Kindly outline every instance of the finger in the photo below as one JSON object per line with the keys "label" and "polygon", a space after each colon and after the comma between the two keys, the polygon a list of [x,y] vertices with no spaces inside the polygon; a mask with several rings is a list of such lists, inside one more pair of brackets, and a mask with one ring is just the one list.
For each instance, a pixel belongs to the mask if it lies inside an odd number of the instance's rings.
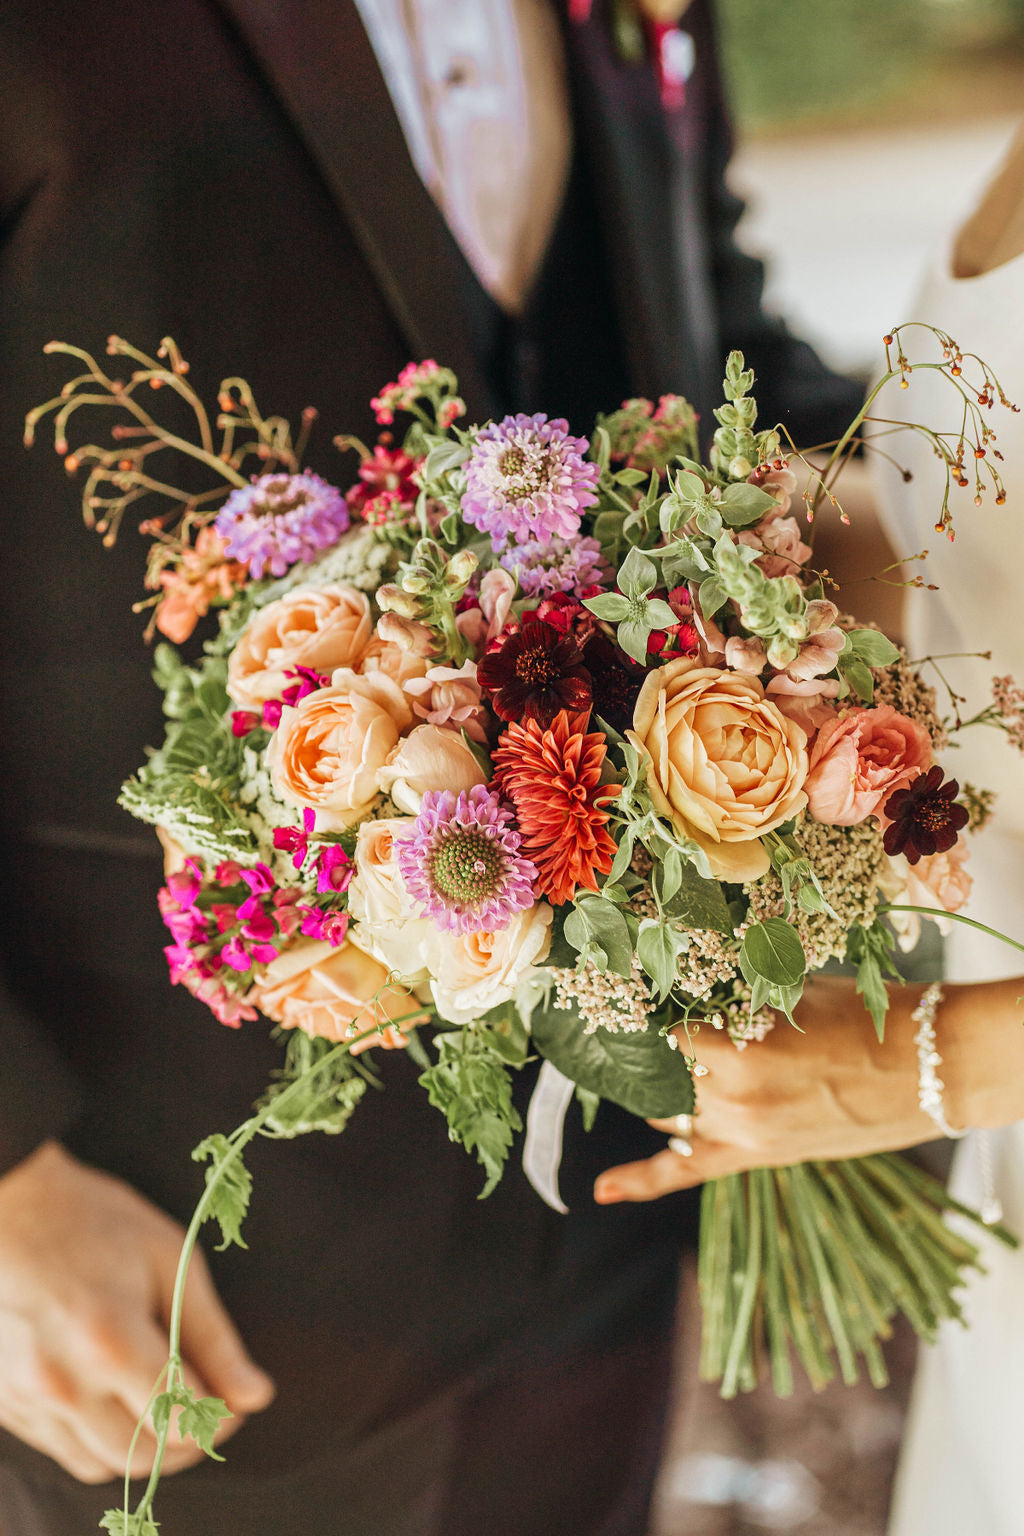
{"label": "finger", "polygon": [[[150,1423],[142,1426],[129,1464],[129,1452],[137,1425],[137,1419],[119,1402],[112,1398],[94,1398],[84,1401],[75,1416],[66,1423],[67,1428],[79,1439],[83,1447],[102,1465],[111,1469],[108,1475],[122,1477],[127,1468],[133,1477],[148,1475],[153,1465],[157,1446],[155,1434]],[[202,1459],[204,1453],[191,1442],[184,1446],[171,1441],[166,1449],[163,1466],[169,1473]]]}
{"label": "finger", "polygon": [[37,1406],[31,1414],[11,1412],[4,1415],[4,1427],[28,1445],[54,1460],[80,1482],[98,1484],[110,1481],[117,1475],[117,1470],[86,1447],[72,1427],[47,1413],[40,1413]]}
{"label": "finger", "polygon": [[712,1143],[702,1139],[699,1143],[695,1142],[693,1156],[685,1157],[669,1149],[660,1152],[647,1159],[614,1167],[601,1174],[594,1185],[594,1198],[598,1203],[609,1204],[625,1201],[650,1201],[670,1193],[686,1189],[744,1166],[742,1150],[724,1144]]}
{"label": "finger", "polygon": [[267,1407],[274,1397],[275,1387],[270,1377],[255,1364],[217,1293],[205,1263],[193,1262],[186,1286],[182,1311],[181,1342],[184,1357],[207,1384],[210,1394],[222,1397],[233,1413],[257,1412]]}

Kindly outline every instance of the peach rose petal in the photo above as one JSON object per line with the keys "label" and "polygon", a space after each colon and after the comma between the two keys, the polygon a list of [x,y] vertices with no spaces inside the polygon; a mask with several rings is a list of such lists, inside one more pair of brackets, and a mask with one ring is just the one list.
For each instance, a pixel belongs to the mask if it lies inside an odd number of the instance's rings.
{"label": "peach rose petal", "polygon": [[372,623],[369,601],[364,593],[342,583],[315,588],[300,588],[259,610],[238,641],[229,659],[227,688],[232,700],[242,708],[259,709],[264,701],[279,698],[290,681],[285,672],[300,666],[328,674],[341,667],[355,667],[361,660],[372,638]]}

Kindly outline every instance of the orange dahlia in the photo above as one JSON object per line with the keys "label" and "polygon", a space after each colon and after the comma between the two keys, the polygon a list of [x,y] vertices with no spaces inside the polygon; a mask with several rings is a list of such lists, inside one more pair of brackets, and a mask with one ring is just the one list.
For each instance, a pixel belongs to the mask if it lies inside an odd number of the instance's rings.
{"label": "orange dahlia", "polygon": [[597,890],[596,874],[609,872],[617,847],[606,826],[609,819],[605,804],[618,793],[618,785],[599,786],[607,744],[601,732],[585,733],[586,715],[572,715],[561,709],[546,730],[533,718],[511,723],[494,751],[495,779],[504,796],[513,803],[523,840],[520,851],[537,866],[536,890],[558,905],[569,901],[578,885]]}

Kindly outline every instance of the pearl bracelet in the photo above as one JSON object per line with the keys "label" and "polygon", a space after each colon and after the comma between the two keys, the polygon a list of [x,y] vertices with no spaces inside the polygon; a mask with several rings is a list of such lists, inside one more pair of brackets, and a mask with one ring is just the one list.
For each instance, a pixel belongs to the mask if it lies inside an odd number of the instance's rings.
{"label": "pearl bracelet", "polygon": [[943,1060],[936,1049],[935,1019],[943,997],[943,989],[937,982],[927,987],[911,1017],[918,1027],[914,1037],[918,1061],[918,1100],[921,1109],[930,1116],[944,1137],[958,1139],[967,1135],[967,1129],[954,1129],[946,1119],[943,1106],[944,1085],[937,1071]]}

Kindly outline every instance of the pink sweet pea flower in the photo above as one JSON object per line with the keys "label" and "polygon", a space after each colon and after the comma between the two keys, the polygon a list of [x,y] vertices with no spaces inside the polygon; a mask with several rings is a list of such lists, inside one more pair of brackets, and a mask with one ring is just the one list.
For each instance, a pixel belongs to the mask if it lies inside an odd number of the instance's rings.
{"label": "pink sweet pea flower", "polygon": [[240,938],[236,937],[223,947],[221,954],[223,959],[233,970],[244,971],[251,969],[251,958],[249,952],[245,947]]}

